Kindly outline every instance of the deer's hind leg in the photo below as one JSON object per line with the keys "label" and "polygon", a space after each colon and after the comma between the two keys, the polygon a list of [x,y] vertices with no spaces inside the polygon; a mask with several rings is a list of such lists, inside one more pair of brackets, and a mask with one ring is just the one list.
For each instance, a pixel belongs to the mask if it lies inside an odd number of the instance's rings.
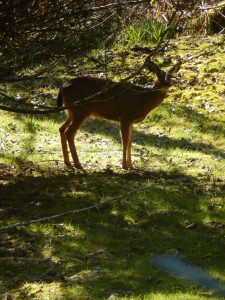
{"label": "deer's hind leg", "polygon": [[70,150],[74,163],[75,167],[79,169],[82,169],[77,153],[74,141],[74,138],[76,133],[82,125],[84,122],[86,118],[86,116],[78,115],[74,116],[73,116],[72,120],[67,129],[65,133],[69,146]]}
{"label": "deer's hind leg", "polygon": [[65,133],[72,121],[70,117],[68,117],[68,118],[59,129],[61,140],[62,150],[63,154],[64,162],[68,167],[70,167],[72,166],[69,160],[69,156],[67,144],[67,140],[66,135]]}

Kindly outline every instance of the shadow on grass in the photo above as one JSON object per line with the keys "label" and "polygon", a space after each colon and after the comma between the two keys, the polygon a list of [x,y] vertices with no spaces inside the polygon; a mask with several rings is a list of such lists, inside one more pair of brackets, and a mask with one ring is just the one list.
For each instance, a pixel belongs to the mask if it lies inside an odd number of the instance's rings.
{"label": "shadow on grass", "polygon": [[[183,138],[179,139],[175,139],[165,136],[160,136],[152,134],[147,134],[139,132],[135,129],[135,124],[133,130],[133,142],[140,144],[152,144],[160,148],[178,148],[188,150],[199,151],[206,154],[212,154],[219,155],[225,159],[225,154],[220,150],[215,147],[210,143],[196,142]],[[196,124],[196,131],[199,131],[199,133],[211,133],[215,136],[216,134],[220,134],[225,135],[225,129],[224,122],[215,114],[213,118],[211,114],[207,115],[205,114],[201,114],[195,110],[191,110],[185,106],[180,106],[176,109],[178,110],[176,114],[177,115],[176,119],[179,123],[179,116],[185,116],[187,122]],[[83,127],[85,131],[99,133],[103,135],[111,135],[119,143],[121,143],[121,139],[119,133],[119,124],[110,122],[105,120],[93,119],[89,119],[84,125]],[[173,123],[175,119],[167,118],[168,122],[168,126],[174,127],[181,124]],[[168,115],[171,110],[172,112],[173,105],[168,103],[164,104]],[[149,113],[150,119],[149,123],[151,124],[151,118],[152,112]],[[158,110],[160,114],[160,107]],[[153,119],[153,125],[155,122]]]}
{"label": "shadow on grass", "polygon": [[[133,132],[133,143],[140,145],[151,145],[158,148],[169,149],[176,149],[178,148],[182,150],[188,150],[201,152],[208,155],[211,154],[225,158],[225,153],[220,150],[212,145],[211,143],[197,142],[183,138],[179,139],[171,138],[165,135],[161,136],[154,134],[146,134],[136,130],[134,125]],[[95,132],[106,136],[110,136],[119,143],[121,143],[121,139],[119,133],[119,128],[118,124],[113,124],[107,121],[95,119],[95,120],[91,119],[83,126],[84,130],[90,133]]]}
{"label": "shadow on grass", "polygon": [[[29,299],[29,290],[23,288],[25,282],[30,283],[39,282],[43,284],[54,283],[59,283],[63,299],[72,299],[78,297],[90,299],[100,299],[107,298],[112,294],[137,296],[155,292],[174,293],[175,291],[188,292],[190,286],[183,281],[169,278],[152,267],[150,261],[151,255],[168,252],[186,257],[198,265],[223,273],[225,268],[223,249],[224,226],[219,222],[205,222],[205,218],[212,215],[215,220],[220,211],[207,209],[207,200],[211,191],[204,189],[207,179],[188,176],[179,172],[135,172],[115,173],[111,171],[91,173],[87,174],[66,172],[62,170],[47,171],[41,175],[31,176],[28,170],[9,181],[13,174],[10,169],[5,169],[5,174],[1,174],[1,183],[6,176],[7,183],[0,185],[0,226],[6,225],[25,220],[35,219],[81,208],[87,207],[105,199],[126,193],[133,189],[148,185],[149,188],[93,210],[57,219],[49,223],[32,225],[1,232],[0,260],[1,266],[0,276],[6,291],[20,291],[20,296]],[[223,192],[224,186],[217,191],[212,187],[214,195]]]}

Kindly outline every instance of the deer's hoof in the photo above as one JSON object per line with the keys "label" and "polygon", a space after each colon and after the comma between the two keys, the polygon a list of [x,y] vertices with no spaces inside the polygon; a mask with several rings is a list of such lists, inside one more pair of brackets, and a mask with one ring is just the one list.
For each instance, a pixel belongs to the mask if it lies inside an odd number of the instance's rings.
{"label": "deer's hoof", "polygon": [[83,168],[81,164],[80,163],[76,163],[75,166],[76,169],[83,170]]}
{"label": "deer's hoof", "polygon": [[126,163],[122,163],[122,169],[126,170],[128,168]]}
{"label": "deer's hoof", "polygon": [[70,169],[74,168],[73,167],[72,164],[68,161],[69,162],[66,161],[64,162],[66,166]]}
{"label": "deer's hoof", "polygon": [[133,169],[133,167],[131,163],[125,163],[127,164],[122,164],[122,167],[124,170]]}

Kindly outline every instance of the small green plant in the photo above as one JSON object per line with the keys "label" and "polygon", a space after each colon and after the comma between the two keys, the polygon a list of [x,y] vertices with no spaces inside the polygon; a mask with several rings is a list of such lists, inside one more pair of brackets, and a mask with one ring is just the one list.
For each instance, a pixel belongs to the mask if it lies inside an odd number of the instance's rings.
{"label": "small green plant", "polygon": [[125,42],[128,44],[134,45],[139,43],[146,44],[153,43],[157,43],[159,40],[166,27],[164,23],[159,21],[155,19],[147,19],[138,24],[132,25],[127,26],[124,32]]}

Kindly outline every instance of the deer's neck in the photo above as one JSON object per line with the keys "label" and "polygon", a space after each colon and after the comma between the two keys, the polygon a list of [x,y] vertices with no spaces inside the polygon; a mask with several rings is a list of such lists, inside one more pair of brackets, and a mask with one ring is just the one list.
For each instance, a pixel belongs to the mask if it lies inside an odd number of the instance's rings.
{"label": "deer's neck", "polygon": [[156,83],[153,88],[149,89],[144,96],[145,101],[147,106],[149,106],[151,110],[152,109],[158,106],[163,100],[166,96],[168,91],[169,86],[161,85],[160,85]]}
{"label": "deer's neck", "polygon": [[166,83],[165,78],[165,76],[163,76],[163,77],[159,79],[159,77],[155,82],[153,88],[153,89],[158,90],[161,95],[164,95],[165,98],[168,91],[170,84]]}

